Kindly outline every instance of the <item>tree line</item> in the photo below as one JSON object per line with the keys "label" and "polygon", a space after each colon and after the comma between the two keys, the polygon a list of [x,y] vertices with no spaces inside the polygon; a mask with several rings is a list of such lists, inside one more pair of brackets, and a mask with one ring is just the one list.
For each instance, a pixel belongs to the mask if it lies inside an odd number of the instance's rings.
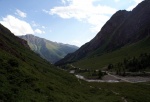
{"label": "tree line", "polygon": [[150,54],[145,53],[141,53],[143,54],[139,54],[141,55],[137,57],[127,58],[123,58],[125,59],[121,62],[116,63],[118,64],[109,64],[108,66],[108,70],[113,69],[115,69],[116,73],[116,74],[121,75],[126,75],[126,72],[137,72],[146,71],[144,70],[150,68]]}

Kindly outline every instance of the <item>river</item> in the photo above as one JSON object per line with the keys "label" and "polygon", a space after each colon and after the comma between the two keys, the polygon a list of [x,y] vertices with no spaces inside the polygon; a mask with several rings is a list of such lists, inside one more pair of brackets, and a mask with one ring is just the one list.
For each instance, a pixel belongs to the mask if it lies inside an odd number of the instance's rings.
{"label": "river", "polygon": [[133,83],[146,82],[150,82],[150,77],[139,77],[141,76],[133,77],[125,77],[109,74],[111,73],[107,73],[108,75],[103,76],[101,80],[97,79],[88,79],[83,76],[79,74],[76,74],[75,73],[75,70],[71,70],[70,72],[71,74],[75,74],[75,77],[76,75],[76,78],[89,82],[106,82],[110,83],[125,82]]}

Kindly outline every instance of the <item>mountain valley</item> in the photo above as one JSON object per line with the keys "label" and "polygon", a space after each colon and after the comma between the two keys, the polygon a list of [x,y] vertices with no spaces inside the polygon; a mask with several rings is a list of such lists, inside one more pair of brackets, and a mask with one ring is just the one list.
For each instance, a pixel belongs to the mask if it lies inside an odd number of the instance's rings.
{"label": "mountain valley", "polygon": [[82,46],[78,50],[71,54],[69,54],[63,59],[55,63],[55,65],[63,65],[69,63],[71,63],[78,67],[82,69],[102,69],[110,64],[115,64],[120,62],[124,60],[125,59],[132,59],[133,57],[137,57],[145,53],[149,54],[150,50],[149,46],[150,28],[150,10],[149,12],[150,7],[150,3],[148,0],[144,0],[146,1],[141,2],[138,6],[131,11],[129,11],[121,10],[115,13],[106,23],[102,28],[100,32],[89,42]]}
{"label": "mountain valley", "polygon": [[[0,102],[150,102],[150,33],[150,0],[144,0],[136,7],[132,11],[120,10],[115,13],[106,23],[93,39],[85,44],[79,48],[73,45],[71,45],[53,42],[30,34],[22,36],[16,36],[7,28],[4,25],[0,24]],[[133,80],[131,78],[138,79],[138,81]],[[145,81],[144,78],[149,80]]]}

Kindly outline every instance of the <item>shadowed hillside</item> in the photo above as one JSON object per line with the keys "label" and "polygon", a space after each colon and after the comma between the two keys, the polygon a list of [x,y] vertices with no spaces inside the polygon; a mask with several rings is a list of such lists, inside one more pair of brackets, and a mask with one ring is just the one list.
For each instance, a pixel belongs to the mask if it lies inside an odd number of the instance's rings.
{"label": "shadowed hillside", "polygon": [[97,57],[102,55],[105,53],[109,53],[113,51],[117,50],[124,46],[129,45],[133,43],[135,43],[145,38],[150,35],[150,10],[149,12],[150,6],[150,1],[148,0],[144,0],[146,1],[141,2],[137,7],[132,10],[134,11],[128,11],[122,10],[115,13],[106,23],[102,28],[100,32],[89,42],[84,45],[79,49],[75,52],[71,54],[69,54],[63,59],[57,62],[56,65],[60,65],[77,61],[86,58],[84,59],[88,59],[87,57],[97,56]]}
{"label": "shadowed hillside", "polygon": [[19,38],[15,36],[6,28],[2,25],[0,23],[0,101],[3,102],[72,102],[90,102],[94,101],[95,102],[99,102],[99,94],[102,98],[101,101],[105,101],[109,102],[110,100],[119,101],[120,97],[116,96],[112,93],[111,93],[105,98],[106,94],[110,92],[108,91],[103,92],[95,89],[91,90],[88,85],[87,86],[85,82],[81,85],[77,79],[73,76],[64,71],[58,69],[45,60],[40,57],[29,49],[29,48],[26,41]]}

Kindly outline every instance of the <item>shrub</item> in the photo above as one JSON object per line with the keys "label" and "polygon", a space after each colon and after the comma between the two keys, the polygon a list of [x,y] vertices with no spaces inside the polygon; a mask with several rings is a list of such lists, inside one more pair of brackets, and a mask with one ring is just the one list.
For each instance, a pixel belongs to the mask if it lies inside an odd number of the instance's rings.
{"label": "shrub", "polygon": [[8,60],[8,64],[9,64],[13,67],[18,67],[19,65],[18,61],[15,59],[10,59]]}

